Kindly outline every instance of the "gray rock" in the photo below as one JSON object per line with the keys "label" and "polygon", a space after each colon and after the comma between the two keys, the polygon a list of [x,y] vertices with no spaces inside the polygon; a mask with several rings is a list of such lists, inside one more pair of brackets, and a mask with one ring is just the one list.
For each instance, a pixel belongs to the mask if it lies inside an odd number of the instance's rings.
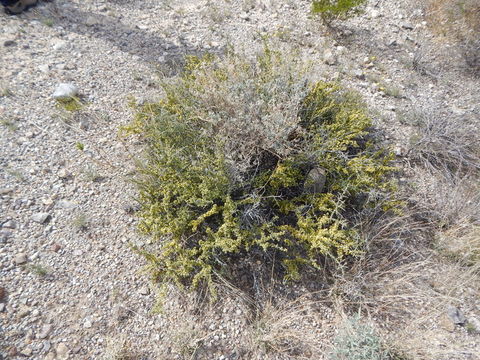
{"label": "gray rock", "polygon": [[319,167],[313,169],[308,173],[304,186],[304,191],[308,193],[321,193],[323,190],[325,185],[326,177],[326,173],[324,169]]}
{"label": "gray rock", "polygon": [[67,42],[62,40],[58,40],[52,45],[53,49],[59,51],[57,50],[62,50],[66,48],[67,46]]}
{"label": "gray rock", "polygon": [[141,295],[145,295],[145,296],[150,294],[150,289],[148,287],[144,287],[140,289],[139,292]]}
{"label": "gray rock", "polygon": [[83,255],[83,251],[79,249],[77,249],[73,251],[73,255],[79,257]]}
{"label": "gray rock", "polygon": [[14,191],[13,190],[12,188],[11,188],[0,188],[0,195],[6,195]]}
{"label": "gray rock", "polygon": [[71,201],[65,200],[62,200],[58,201],[57,205],[59,208],[68,209],[73,209],[77,207],[77,204]]}
{"label": "gray rock", "polygon": [[31,219],[35,222],[42,224],[46,223],[50,218],[50,214],[49,213],[41,212],[42,213],[37,213],[33,215],[32,215]]}
{"label": "gray rock", "polygon": [[363,71],[359,69],[358,69],[354,71],[354,74],[357,79],[361,80],[365,80],[365,75]]}
{"label": "gray rock", "polygon": [[464,315],[461,311],[461,310],[456,307],[451,306],[451,307],[448,308],[447,313],[452,322],[457,325],[461,325],[465,324],[466,320],[465,316]]}
{"label": "gray rock", "polygon": [[93,324],[92,323],[90,320],[85,320],[83,326],[83,327],[89,329],[87,328],[91,328]]}
{"label": "gray rock", "polygon": [[96,18],[97,17],[92,16],[88,16],[85,22],[85,25],[89,26],[93,26],[97,24],[98,22]]}
{"label": "gray rock", "polygon": [[376,9],[373,9],[370,14],[372,18],[377,18],[381,16],[380,12]]}
{"label": "gray rock", "polygon": [[53,330],[53,325],[51,324],[47,324],[43,326],[41,330],[38,334],[37,337],[40,339],[44,339],[48,337]]}
{"label": "gray rock", "polygon": [[14,261],[16,265],[21,265],[27,263],[28,259],[27,255],[24,253],[20,253],[15,256]]}
{"label": "gray rock", "polygon": [[4,311],[6,306],[5,305],[4,303],[0,303],[0,313]]}
{"label": "gray rock", "polygon": [[398,44],[397,40],[395,39],[391,39],[391,40],[387,42],[387,46],[392,47],[397,46]]}
{"label": "gray rock", "polygon": [[62,83],[58,85],[53,94],[53,97],[58,100],[67,100],[78,95],[79,91],[77,87],[74,85],[70,83]]}
{"label": "gray rock", "polygon": [[67,179],[67,178],[71,177],[71,173],[69,171],[64,168],[63,168],[59,170],[57,174],[59,178],[63,179]]}
{"label": "gray rock", "polygon": [[44,341],[42,344],[42,350],[46,352],[48,352],[51,348],[51,342],[47,341]]}
{"label": "gray rock", "polygon": [[324,51],[323,58],[324,62],[329,65],[335,65],[337,61],[336,57],[334,53],[331,49],[328,49]]}
{"label": "gray rock", "polygon": [[33,351],[30,347],[28,347],[26,348],[19,353],[24,356],[29,357],[32,355]]}
{"label": "gray rock", "polygon": [[2,224],[2,228],[14,229],[16,228],[16,224],[15,221],[11,220],[10,220],[6,221],[6,222]]}
{"label": "gray rock", "polygon": [[49,72],[50,68],[51,67],[47,64],[41,64],[38,68],[41,72],[45,73]]}
{"label": "gray rock", "polygon": [[240,17],[240,18],[246,21],[249,21],[250,19],[249,15],[247,13],[243,12],[239,15]]}
{"label": "gray rock", "polygon": [[56,352],[59,358],[65,358],[68,354],[69,350],[67,346],[63,343],[59,343],[56,348]]}
{"label": "gray rock", "polygon": [[4,243],[12,236],[12,232],[11,231],[3,230],[1,231],[0,232],[0,243]]}
{"label": "gray rock", "polygon": [[402,28],[408,30],[413,30],[414,28],[413,24],[412,24],[409,22],[402,22],[401,25]]}

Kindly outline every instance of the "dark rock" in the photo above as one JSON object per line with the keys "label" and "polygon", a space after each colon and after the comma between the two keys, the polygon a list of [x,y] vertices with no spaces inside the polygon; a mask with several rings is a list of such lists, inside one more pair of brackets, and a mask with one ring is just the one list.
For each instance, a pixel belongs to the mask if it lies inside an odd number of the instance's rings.
{"label": "dark rock", "polygon": [[5,47],[12,47],[17,45],[17,43],[15,41],[11,40],[6,40],[6,42],[5,40],[3,44],[4,46]]}

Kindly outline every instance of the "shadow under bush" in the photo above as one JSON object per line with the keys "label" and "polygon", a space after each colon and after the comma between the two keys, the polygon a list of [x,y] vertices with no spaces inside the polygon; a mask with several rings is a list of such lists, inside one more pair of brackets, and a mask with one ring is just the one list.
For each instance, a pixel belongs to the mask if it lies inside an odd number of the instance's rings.
{"label": "shadow under bush", "polygon": [[222,59],[211,57],[189,58],[184,74],[163,84],[166,96],[158,103],[141,106],[129,130],[139,134],[144,139],[146,147],[145,155],[138,167],[141,230],[155,239],[155,250],[143,251],[155,280],[193,287],[203,284],[211,285],[216,273],[232,278],[238,276],[236,269],[253,271],[263,264],[274,261],[286,279],[299,279],[301,269],[320,269],[322,259],[329,258],[338,261],[362,253],[363,245],[358,232],[352,225],[353,215],[368,207],[381,206],[387,212],[395,203],[385,200],[394,187],[389,179],[391,156],[377,146],[371,133],[371,120],[362,109],[363,105],[353,96],[332,83],[308,81],[308,68],[267,48],[254,60],[230,52]]}

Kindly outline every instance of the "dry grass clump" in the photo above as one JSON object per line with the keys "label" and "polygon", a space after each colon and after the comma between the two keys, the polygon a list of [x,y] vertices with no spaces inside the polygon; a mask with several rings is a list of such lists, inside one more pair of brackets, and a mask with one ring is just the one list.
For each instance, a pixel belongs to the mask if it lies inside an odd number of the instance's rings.
{"label": "dry grass clump", "polygon": [[247,351],[250,357],[255,359],[278,358],[278,356],[291,357],[298,359],[315,359],[322,350],[323,345],[318,336],[319,331],[318,328],[320,314],[316,310],[318,304],[313,301],[302,298],[292,301],[288,301],[283,304],[275,304],[271,301],[267,301],[256,313],[248,331]]}
{"label": "dry grass clump", "polygon": [[130,342],[128,341],[126,336],[120,336],[118,337],[112,338],[108,340],[107,345],[103,359],[104,360],[138,360],[142,359],[141,355],[134,351]]}
{"label": "dry grass clump", "polygon": [[474,172],[478,173],[480,170],[480,136],[478,130],[478,123],[465,118],[456,118],[445,115],[434,109],[427,109],[421,112],[416,112],[411,115],[416,126],[416,131],[411,139],[410,148],[407,155],[410,159],[422,164],[422,166],[430,170],[442,171],[446,176],[460,172],[464,173],[469,172]]}
{"label": "dry grass clump", "polygon": [[464,59],[468,67],[476,74],[480,74],[480,41],[478,35],[480,32],[480,3],[476,0],[430,0],[428,10],[429,22],[434,31],[448,39],[458,42],[462,50]]}
{"label": "dry grass clump", "polygon": [[445,232],[438,236],[437,245],[441,252],[455,261],[457,261],[461,264],[469,266],[477,266],[480,270],[480,226],[477,224],[472,227],[469,223],[460,225]]}

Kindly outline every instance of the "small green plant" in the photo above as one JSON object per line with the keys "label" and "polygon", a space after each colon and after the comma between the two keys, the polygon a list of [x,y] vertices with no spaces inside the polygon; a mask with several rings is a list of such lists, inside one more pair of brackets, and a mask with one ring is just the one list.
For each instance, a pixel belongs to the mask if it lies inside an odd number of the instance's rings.
{"label": "small green plant", "polygon": [[385,94],[385,95],[397,98],[402,98],[403,96],[402,91],[401,89],[397,87],[384,84],[379,87],[379,90],[384,92]]}
{"label": "small green plant", "polygon": [[392,360],[396,359],[400,360],[402,358],[386,348],[385,344],[377,334],[373,327],[368,323],[361,321],[360,316],[355,316],[345,321],[334,342],[333,349],[330,355],[330,360]]}
{"label": "small green plant", "polygon": [[83,231],[84,231],[88,228],[89,222],[89,220],[86,214],[84,213],[80,213],[76,215],[76,216],[72,221],[72,226],[78,230]]}
{"label": "small green plant", "polygon": [[45,26],[52,27],[54,24],[54,20],[50,18],[44,18],[43,17],[42,22]]}
{"label": "small green plant", "polygon": [[8,97],[13,96],[13,92],[8,88],[6,87],[4,87],[0,89],[0,97]]}
{"label": "small green plant", "polygon": [[144,161],[138,168],[138,181],[141,210],[141,231],[152,235],[160,246],[158,252],[142,252],[148,260],[155,279],[195,287],[200,284],[211,284],[215,272],[226,273],[233,263],[267,262],[269,257],[279,259],[286,279],[299,279],[301,266],[320,269],[322,256],[339,260],[362,253],[362,242],[348,215],[379,203],[392,188],[387,176],[391,170],[389,154],[376,146],[371,133],[371,119],[366,115],[358,98],[332,83],[308,83],[308,68],[266,47],[255,61],[231,52],[223,60],[210,56],[203,58],[189,58],[184,75],[163,84],[167,96],[158,103],[141,106],[134,122],[127,130],[141,135],[148,145]]}
{"label": "small green plant", "polygon": [[85,147],[85,145],[84,144],[80,142],[76,142],[75,147],[80,151],[84,151]]}
{"label": "small green plant", "polygon": [[20,170],[9,168],[7,168],[6,171],[7,173],[17,179],[17,181],[24,182],[26,179],[24,173]]}
{"label": "small green plant", "polygon": [[83,109],[84,105],[84,104],[79,98],[75,97],[71,97],[67,99],[57,100],[57,106],[68,112],[77,112]]}
{"label": "small green plant", "polygon": [[4,126],[6,128],[10,131],[16,131],[18,128],[16,121],[10,118],[4,118],[0,119],[0,125]]}
{"label": "small green plant", "polygon": [[44,277],[48,275],[50,273],[50,269],[40,264],[30,264],[25,267],[26,269],[27,270],[40,277]]}
{"label": "small green plant", "polygon": [[480,332],[475,325],[470,322],[467,322],[465,326],[466,331],[470,334],[473,335],[478,334]]}
{"label": "small green plant", "polygon": [[92,182],[96,182],[100,181],[104,178],[100,173],[96,167],[92,165],[89,165],[85,167],[82,172],[85,177],[85,179]]}
{"label": "small green plant", "polygon": [[331,24],[334,20],[341,19],[345,19],[356,15],[360,13],[363,5],[365,4],[366,0],[314,0],[312,4],[312,11],[314,14],[318,14],[321,18],[327,25]]}

